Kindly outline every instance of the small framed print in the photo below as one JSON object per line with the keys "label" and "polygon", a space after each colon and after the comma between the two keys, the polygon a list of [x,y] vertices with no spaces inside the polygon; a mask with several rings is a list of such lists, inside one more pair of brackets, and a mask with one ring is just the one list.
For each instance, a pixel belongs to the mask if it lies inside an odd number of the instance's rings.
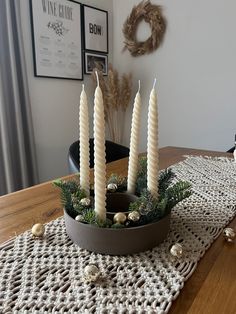
{"label": "small framed print", "polygon": [[108,12],[100,9],[89,6],[84,5],[83,8],[83,13],[84,35],[84,49],[102,53],[108,53]]}
{"label": "small framed print", "polygon": [[30,0],[31,16],[32,32],[34,61],[34,75],[40,77],[46,77],[66,79],[83,80],[82,40],[81,21],[81,4],[77,2],[65,0],[55,0],[51,1],[43,0]]}
{"label": "small framed print", "polygon": [[90,74],[92,73],[94,68],[98,66],[102,71],[103,73],[103,75],[107,75],[108,69],[108,59],[107,55],[91,53],[89,52],[85,52],[85,74]]}

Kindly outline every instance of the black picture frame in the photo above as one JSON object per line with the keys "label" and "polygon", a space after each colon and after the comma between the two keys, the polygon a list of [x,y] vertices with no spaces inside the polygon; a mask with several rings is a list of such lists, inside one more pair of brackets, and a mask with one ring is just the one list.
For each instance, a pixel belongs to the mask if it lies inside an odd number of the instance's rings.
{"label": "black picture frame", "polygon": [[95,53],[95,52],[86,51],[84,54],[84,73],[87,74],[92,74],[93,70],[96,66],[96,63],[94,62],[98,62],[103,73],[103,75],[107,75],[108,71],[108,56],[104,54]]}
{"label": "black picture frame", "polygon": [[83,5],[82,12],[83,12],[82,16],[83,24],[83,46],[85,51],[92,51],[97,53],[101,53],[108,54],[109,50],[108,33],[108,11],[103,10],[98,8],[86,5]]}
{"label": "black picture frame", "polygon": [[47,5],[47,1],[29,0],[31,21],[34,69],[34,75],[37,77],[41,77],[76,80],[83,80],[82,29],[82,6],[79,2],[71,0],[54,0],[52,6]]}

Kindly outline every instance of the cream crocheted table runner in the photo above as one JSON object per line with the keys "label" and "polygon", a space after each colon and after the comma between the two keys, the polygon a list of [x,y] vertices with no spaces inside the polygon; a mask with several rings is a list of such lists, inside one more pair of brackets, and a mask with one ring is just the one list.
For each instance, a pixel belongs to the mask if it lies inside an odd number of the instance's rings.
{"label": "cream crocheted table runner", "polygon": [[[185,161],[171,167],[176,175],[176,180],[186,180],[191,182],[193,187],[193,196],[179,204],[172,210],[171,230],[165,242],[152,250],[139,254],[121,257],[96,254],[81,249],[70,241],[65,231],[64,223],[62,218],[53,221],[46,225],[46,234],[43,239],[34,240],[29,231],[6,243],[0,248],[0,313],[163,313],[167,313],[173,301],[178,295],[185,282],[191,275],[196,267],[198,261],[227,224],[234,216],[236,212],[236,163],[229,159],[221,158],[188,157]],[[83,281],[83,270],[88,263],[96,263],[102,273],[103,279],[95,284],[88,284]],[[178,262],[174,262],[169,253],[170,246],[177,242],[181,243],[184,248],[184,254]]]}

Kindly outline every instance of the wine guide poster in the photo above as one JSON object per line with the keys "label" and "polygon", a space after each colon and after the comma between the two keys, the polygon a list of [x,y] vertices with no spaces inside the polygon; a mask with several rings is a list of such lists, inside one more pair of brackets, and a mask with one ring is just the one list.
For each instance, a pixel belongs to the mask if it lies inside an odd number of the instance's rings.
{"label": "wine guide poster", "polygon": [[31,7],[32,25],[35,68],[35,76],[41,76],[74,79],[82,79],[82,66],[81,43],[81,15],[80,13],[81,7],[79,3],[63,0],[31,0]]}

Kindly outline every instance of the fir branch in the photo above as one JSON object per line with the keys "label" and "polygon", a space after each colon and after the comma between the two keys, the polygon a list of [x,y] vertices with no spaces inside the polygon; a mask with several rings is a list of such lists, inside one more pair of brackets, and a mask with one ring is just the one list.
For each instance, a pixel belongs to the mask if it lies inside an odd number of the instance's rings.
{"label": "fir branch", "polygon": [[136,183],[136,189],[135,187],[136,193],[139,197],[140,196],[143,190],[146,189],[147,185],[147,157],[143,157],[139,158],[139,160],[138,171]]}
{"label": "fir branch", "polygon": [[139,159],[138,174],[138,176],[143,176],[147,174],[147,157],[142,157],[140,158]]}
{"label": "fir branch", "polygon": [[107,185],[111,183],[113,183],[117,185],[117,189],[116,192],[123,192],[127,190],[127,178],[122,176],[118,176],[117,174],[112,173],[108,179],[107,184]]}
{"label": "fir branch", "polygon": [[141,225],[157,221],[163,217],[166,213],[166,204],[167,200],[162,199],[161,201],[153,197],[149,191],[145,189],[142,193],[138,200],[135,202],[130,204],[129,211],[137,211],[140,213],[141,217],[137,225]]}
{"label": "fir branch", "polygon": [[54,180],[53,183],[54,186],[60,189],[60,198],[62,206],[66,209],[71,216],[74,217],[79,214],[81,214],[84,209],[84,208],[80,203],[81,199],[86,197],[86,192],[82,189],[80,187],[78,182],[74,180],[75,181],[63,181],[59,179],[60,180]]}
{"label": "fir branch", "polygon": [[[141,195],[143,190],[147,188],[147,157],[141,157],[139,160],[139,165],[137,178],[136,183],[136,193],[138,196]],[[173,172],[170,168],[168,168],[161,172],[158,180],[159,188],[159,194],[163,193],[169,186],[171,184],[172,180],[175,176]]]}
{"label": "fir branch", "polygon": [[122,224],[116,223],[114,224],[113,225],[112,223],[111,228],[116,229],[121,229],[126,227]]}
{"label": "fir branch", "polygon": [[107,184],[113,183],[118,185],[118,175],[113,173],[109,176],[109,177],[107,181]]}
{"label": "fir branch", "polygon": [[103,228],[110,227],[112,225],[112,221],[110,219],[106,219],[105,221],[99,219],[96,214],[93,208],[89,208],[83,212],[83,222],[97,226]]}
{"label": "fir branch", "polygon": [[69,188],[68,187],[68,183],[64,181],[60,180],[55,180],[54,182],[53,180],[53,185],[61,190],[60,192],[60,196],[61,202],[64,208],[69,210],[73,209],[72,198],[72,194]]}
{"label": "fir branch", "polygon": [[83,221],[89,224],[95,224],[96,222],[96,214],[94,210],[90,208],[86,210],[85,210],[83,214]]}
{"label": "fir branch", "polygon": [[167,209],[170,209],[174,207],[175,205],[191,195],[192,193],[191,188],[191,184],[187,182],[183,181],[179,181],[174,185],[173,186],[168,188],[165,193],[168,200],[167,207]]}
{"label": "fir branch", "polygon": [[163,193],[169,186],[170,185],[172,180],[175,176],[175,175],[171,169],[169,168],[166,169],[160,173],[159,180],[159,193]]}

